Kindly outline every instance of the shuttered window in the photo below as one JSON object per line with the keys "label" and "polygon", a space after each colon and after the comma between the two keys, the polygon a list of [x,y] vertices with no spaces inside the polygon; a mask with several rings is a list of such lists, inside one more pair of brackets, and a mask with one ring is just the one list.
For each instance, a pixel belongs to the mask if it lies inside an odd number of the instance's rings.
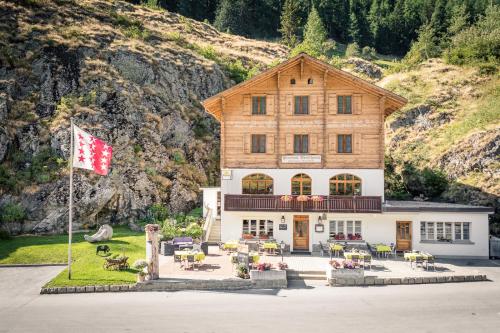
{"label": "shuttered window", "polygon": [[294,135],[294,153],[299,154],[307,154],[309,151],[309,135],[304,135],[300,134],[298,135]]}
{"label": "shuttered window", "polygon": [[266,135],[260,134],[253,134],[252,137],[252,153],[266,153]]}
{"label": "shuttered window", "polygon": [[264,96],[256,96],[252,97],[252,114],[255,115],[265,115],[266,113],[266,97]]}
{"label": "shuttered window", "polygon": [[351,96],[339,96],[337,97],[338,101],[338,114],[352,114],[352,100]]}
{"label": "shuttered window", "polygon": [[342,134],[337,136],[338,149],[337,150],[338,153],[352,153],[352,136],[351,134],[345,135],[347,134]]}
{"label": "shuttered window", "polygon": [[295,96],[295,103],[294,114],[298,115],[303,114],[309,114],[309,97],[307,96]]}

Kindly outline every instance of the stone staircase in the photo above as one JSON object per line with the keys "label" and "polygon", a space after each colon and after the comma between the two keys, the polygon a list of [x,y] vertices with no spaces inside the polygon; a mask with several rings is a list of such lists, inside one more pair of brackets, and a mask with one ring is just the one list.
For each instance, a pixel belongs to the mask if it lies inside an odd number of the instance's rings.
{"label": "stone staircase", "polygon": [[314,270],[306,271],[302,271],[290,269],[288,270],[287,271],[287,279],[290,280],[322,280],[326,281],[326,275],[325,271],[312,271]]}
{"label": "stone staircase", "polygon": [[220,217],[217,217],[214,221],[209,232],[208,242],[211,244],[213,244],[217,243],[221,241],[221,222]]}

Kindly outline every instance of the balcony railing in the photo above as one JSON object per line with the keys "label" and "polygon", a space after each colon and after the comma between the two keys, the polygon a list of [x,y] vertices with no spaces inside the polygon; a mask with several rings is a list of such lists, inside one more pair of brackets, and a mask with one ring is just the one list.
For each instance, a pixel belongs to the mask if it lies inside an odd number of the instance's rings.
{"label": "balcony railing", "polygon": [[381,213],[382,209],[382,198],[379,196],[307,196],[307,201],[301,201],[297,200],[298,196],[286,196],[287,198],[281,195],[238,195],[226,194],[224,197],[224,209],[227,211],[264,211],[287,212],[319,212],[342,213]]}

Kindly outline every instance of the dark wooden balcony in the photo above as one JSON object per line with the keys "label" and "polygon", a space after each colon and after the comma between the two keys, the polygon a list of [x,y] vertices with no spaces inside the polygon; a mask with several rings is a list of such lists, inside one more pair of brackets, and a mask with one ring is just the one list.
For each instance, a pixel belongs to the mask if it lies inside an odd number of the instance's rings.
{"label": "dark wooden balcony", "polygon": [[341,213],[381,213],[382,209],[382,199],[380,196],[308,196],[308,201],[298,201],[296,196],[290,196],[289,200],[283,200],[282,195],[238,195],[226,194],[224,197],[224,209],[227,211],[255,211],[290,212],[318,212]]}

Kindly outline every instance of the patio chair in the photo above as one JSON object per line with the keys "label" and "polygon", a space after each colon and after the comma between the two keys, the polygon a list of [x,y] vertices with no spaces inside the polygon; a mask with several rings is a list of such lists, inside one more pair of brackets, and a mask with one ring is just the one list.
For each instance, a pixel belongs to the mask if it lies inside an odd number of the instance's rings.
{"label": "patio chair", "polygon": [[174,263],[178,263],[177,262],[181,265],[179,266],[182,266],[182,259],[181,255],[175,255],[174,253]]}
{"label": "patio chair", "polygon": [[189,255],[187,256],[187,260],[188,268],[191,265],[194,270],[195,263],[196,265],[195,256],[191,255]]}
{"label": "patio chair", "polygon": [[351,257],[351,261],[352,261],[355,267],[359,267],[360,265],[360,258],[359,260],[360,256],[357,254],[353,254]]}
{"label": "patio chair", "polygon": [[324,244],[320,241],[319,244],[320,252],[320,256],[322,256],[322,257],[329,252],[329,250],[328,246]]}
{"label": "patio chair", "polygon": [[372,260],[371,256],[364,256],[363,259],[363,268],[366,269],[367,264],[369,268],[370,271],[371,269],[371,260]]}
{"label": "patio chair", "polygon": [[192,250],[195,251],[197,251],[202,252],[201,245],[202,244],[193,244],[192,246]]}
{"label": "patio chair", "polygon": [[427,256],[425,260],[424,261],[427,272],[429,269],[429,265],[432,265],[434,271],[436,271],[435,266],[435,261],[434,256],[430,255],[431,254],[426,254]]}
{"label": "patio chair", "polygon": [[419,264],[423,269],[423,260],[421,256],[417,256],[413,259],[415,260],[411,260],[411,264],[415,263],[415,268],[417,268]]}
{"label": "patio chair", "polygon": [[396,244],[392,243],[390,244],[391,250],[390,254],[395,258],[397,257],[397,253]]}

